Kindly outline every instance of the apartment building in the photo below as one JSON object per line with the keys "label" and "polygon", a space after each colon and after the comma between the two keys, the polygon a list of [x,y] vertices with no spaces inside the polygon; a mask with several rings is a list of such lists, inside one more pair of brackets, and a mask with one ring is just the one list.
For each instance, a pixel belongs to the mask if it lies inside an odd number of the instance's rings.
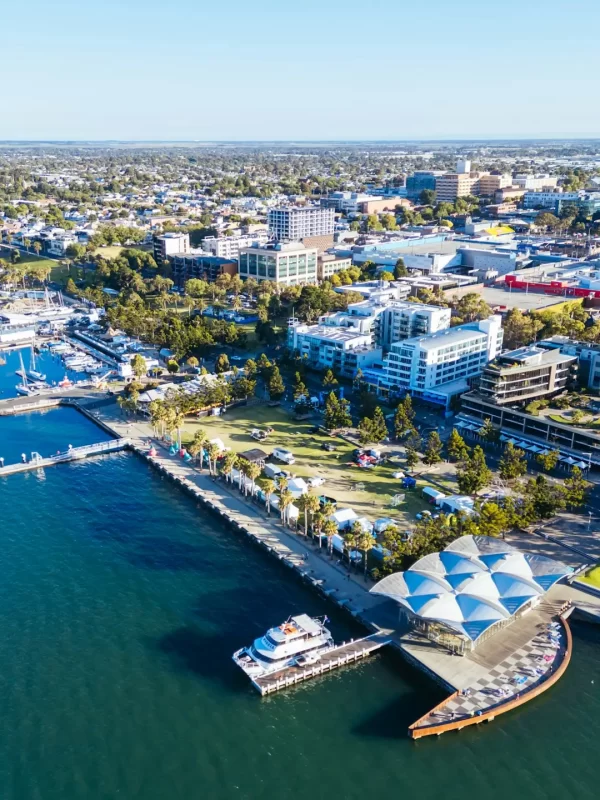
{"label": "apartment building", "polygon": [[167,259],[171,266],[173,273],[173,279],[176,285],[182,287],[186,281],[193,278],[205,280],[212,283],[222,274],[236,275],[238,270],[238,264],[236,260],[223,258],[201,251],[170,255]]}
{"label": "apartment building", "polygon": [[182,233],[171,232],[160,235],[153,236],[153,252],[156,263],[160,266],[166,261],[167,257],[171,255],[189,253],[190,251],[190,238],[188,233]]}
{"label": "apartment building", "polygon": [[523,204],[525,208],[542,208],[557,211],[561,202],[578,202],[583,193],[581,192],[562,192],[558,190],[552,191],[526,191],[523,197]]}
{"label": "apartment building", "polygon": [[297,285],[314,284],[318,283],[317,264],[318,248],[307,248],[301,242],[282,242],[271,245],[249,247],[240,249],[238,271],[241,278],[245,279],[251,277],[259,281],[269,280],[281,285]]}
{"label": "apartment building", "polygon": [[571,356],[575,356],[578,360],[578,368],[577,377],[580,384],[596,390],[600,390],[600,345],[571,339],[567,336],[555,335],[537,343],[538,347],[549,350],[558,350],[562,353]]}
{"label": "apartment building", "polygon": [[361,372],[382,357],[382,349],[373,347],[370,333],[363,333],[356,327],[336,327],[328,325],[308,325],[295,323],[288,327],[288,346],[293,350],[311,366],[321,370],[332,369],[335,373],[352,379],[360,368]]}
{"label": "apartment building", "polygon": [[268,213],[268,229],[270,234],[279,241],[299,241],[309,238],[328,236],[333,236],[335,215],[334,209],[313,205],[311,206],[293,206],[270,209]]}
{"label": "apartment building", "polygon": [[513,184],[528,191],[539,191],[556,189],[558,180],[558,177],[545,174],[540,175],[522,174],[517,174],[513,180]]}
{"label": "apartment building", "polygon": [[204,238],[201,243],[203,250],[217,257],[230,260],[237,260],[241,249],[252,246],[255,244],[263,245],[267,243],[270,238],[266,232],[243,236],[221,236],[217,237],[213,236]]}
{"label": "apartment building", "polygon": [[480,396],[500,405],[521,403],[555,393],[570,387],[576,379],[578,360],[576,356],[567,355],[557,350],[548,350],[535,346],[522,348],[500,355],[483,369],[478,381],[478,392]]}
{"label": "apartment building", "polygon": [[470,323],[426,336],[417,337],[394,343],[383,363],[363,371],[365,379],[378,394],[388,395],[408,391],[413,395],[447,408],[453,397],[461,394],[468,389],[468,380],[480,374],[488,362],[501,352],[503,334],[500,315],[494,315],[485,320]]}

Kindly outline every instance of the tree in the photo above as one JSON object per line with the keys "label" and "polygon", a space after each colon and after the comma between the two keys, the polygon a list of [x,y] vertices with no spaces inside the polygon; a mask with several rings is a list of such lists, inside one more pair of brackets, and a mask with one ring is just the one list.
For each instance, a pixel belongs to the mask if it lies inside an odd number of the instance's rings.
{"label": "tree", "polygon": [[590,484],[584,480],[582,472],[580,468],[574,466],[570,478],[565,479],[564,486],[566,490],[565,495],[566,506],[572,509],[579,508],[585,503]]}
{"label": "tree", "polygon": [[305,385],[299,372],[295,372],[295,376],[293,394],[294,400],[298,400],[299,398],[308,396],[308,391],[306,385]]}
{"label": "tree", "polygon": [[327,430],[332,430],[339,428],[350,427],[352,422],[349,410],[349,403],[346,399],[339,400],[334,391],[328,394],[325,404],[324,419],[324,425]]}
{"label": "tree", "polygon": [[335,535],[338,534],[338,527],[335,521],[327,518],[323,526],[323,535],[325,535],[327,539],[327,549],[330,554],[332,550],[332,540]]}
{"label": "tree", "polygon": [[271,375],[268,382],[268,390],[271,400],[279,400],[285,392],[285,386],[278,367],[274,366],[272,369]]}
{"label": "tree", "polygon": [[500,434],[500,430],[495,427],[492,423],[490,418],[486,418],[478,432],[480,436],[490,443],[494,443],[498,442]]}
{"label": "tree", "polygon": [[217,357],[215,364],[215,371],[217,374],[221,374],[225,372],[228,372],[230,368],[228,356],[224,353],[220,353]]}
{"label": "tree", "polygon": [[559,510],[564,509],[566,504],[565,495],[565,491],[562,486],[558,485],[552,484],[542,475],[538,475],[535,479],[530,479],[525,485],[523,490],[526,501],[531,503],[532,512],[535,519],[546,519],[552,516]]}
{"label": "tree", "polygon": [[251,497],[254,497],[255,491],[255,483],[257,479],[261,473],[261,467],[256,463],[248,463],[246,470],[246,476],[250,479],[251,483],[250,492],[251,490]]}
{"label": "tree", "polygon": [[323,388],[333,387],[338,385],[338,381],[331,369],[328,369],[323,378]]}
{"label": "tree", "polygon": [[173,359],[169,359],[167,362],[167,369],[169,373],[173,374],[177,373],[179,369],[179,365],[177,361]]}
{"label": "tree", "polygon": [[493,502],[487,502],[482,505],[479,517],[478,524],[481,535],[493,537],[499,536],[502,532],[508,528],[508,518],[505,510]]}
{"label": "tree", "polygon": [[484,453],[480,446],[476,446],[473,451],[472,455],[465,460],[465,462],[458,466],[456,473],[459,490],[465,494],[473,494],[491,483],[492,477],[492,472],[487,466]]}
{"label": "tree", "polygon": [[237,467],[238,463],[238,458],[236,454],[232,452],[227,452],[221,463],[221,471],[225,478],[228,483],[232,480],[232,474],[233,470]]}
{"label": "tree", "polygon": [[187,365],[191,368],[195,370],[198,369],[199,365],[199,360],[194,356],[192,356],[187,359]]}
{"label": "tree", "polygon": [[276,487],[276,483],[271,479],[265,478],[260,481],[260,487],[264,493],[265,497],[265,501],[267,510],[267,514],[270,515],[271,497],[275,493]]}
{"label": "tree", "polygon": [[147,374],[147,364],[146,360],[142,355],[138,353],[134,357],[131,362],[131,367],[136,378],[141,378]]}
{"label": "tree", "polygon": [[507,312],[503,325],[504,335],[503,342],[503,346],[511,350],[530,344],[536,340],[537,334],[543,327],[543,323],[530,314],[524,314],[519,308],[514,308]]}
{"label": "tree", "polygon": [[67,280],[65,287],[65,291],[67,294],[72,296],[77,295],[77,288],[75,283],[70,276]]}
{"label": "tree", "polygon": [[411,447],[406,447],[406,460],[408,469],[412,470],[419,462],[419,457],[417,451]]}
{"label": "tree", "polygon": [[372,429],[373,441],[377,443],[384,441],[388,436],[388,430],[386,421],[382,410],[379,406],[375,408],[373,419],[373,427]]}
{"label": "tree", "polygon": [[471,322],[488,318],[491,314],[491,308],[485,301],[481,295],[475,292],[471,292],[461,297],[455,304],[456,315],[464,322]]}
{"label": "tree", "polygon": [[408,277],[409,273],[405,265],[404,259],[401,257],[397,259],[394,269],[394,278],[399,279],[404,277]]}
{"label": "tree", "polygon": [[209,471],[210,475],[216,474],[216,462],[220,452],[219,448],[216,443],[212,442],[208,444],[207,450]]}
{"label": "tree", "polygon": [[523,476],[527,471],[527,464],[524,451],[516,447],[510,442],[508,442],[499,463],[499,473],[502,478],[506,480],[514,479]]}
{"label": "tree", "polygon": [[361,532],[357,538],[356,545],[358,550],[362,551],[363,557],[364,574],[366,577],[368,565],[368,554],[374,543],[373,536],[366,530],[362,529]]}
{"label": "tree", "polygon": [[434,205],[436,198],[436,192],[431,189],[424,189],[420,192],[419,199],[420,203],[424,205]]}
{"label": "tree", "polygon": [[557,450],[553,450],[545,453],[544,452],[537,454],[536,459],[537,463],[546,471],[552,471],[556,466],[558,462],[561,453]]}
{"label": "tree", "polygon": [[433,465],[441,460],[442,442],[440,437],[437,431],[432,431],[429,436],[424,453],[423,462],[428,465]]}
{"label": "tree", "polygon": [[471,450],[466,444],[463,438],[455,427],[453,429],[447,443],[447,452],[451,460],[456,461],[463,461],[467,459]]}
{"label": "tree", "polygon": [[547,230],[553,230],[560,226],[560,219],[554,215],[548,212],[542,212],[537,215],[535,219],[535,223],[536,227],[541,228]]}
{"label": "tree", "polygon": [[280,492],[279,501],[279,506],[281,517],[282,524],[286,524],[288,516],[288,509],[291,504],[293,500],[293,496],[289,490],[285,489]]}
{"label": "tree", "polygon": [[398,405],[394,418],[394,433],[396,438],[399,439],[404,435],[415,429],[413,421],[415,416],[415,412],[412,406],[411,396],[408,393]]}

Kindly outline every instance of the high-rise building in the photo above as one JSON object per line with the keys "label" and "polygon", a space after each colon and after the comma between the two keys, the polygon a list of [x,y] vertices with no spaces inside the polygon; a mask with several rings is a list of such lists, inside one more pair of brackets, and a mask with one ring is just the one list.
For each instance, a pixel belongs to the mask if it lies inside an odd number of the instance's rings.
{"label": "high-rise building", "polygon": [[265,231],[264,233],[250,234],[243,236],[221,236],[217,237],[213,236],[204,238],[201,243],[203,250],[217,257],[227,259],[237,259],[239,255],[240,249],[252,246],[256,243],[260,245],[268,243],[268,235]]}
{"label": "high-rise building", "polygon": [[558,350],[549,350],[534,346],[530,346],[511,351],[500,355],[486,366],[479,379],[478,394],[484,398],[491,399],[499,405],[523,402],[555,393],[570,387],[576,378],[578,360],[576,355],[567,355]]}
{"label": "high-rise building", "polygon": [[268,225],[269,233],[280,241],[299,241],[316,237],[333,236],[335,215],[335,209],[312,205],[314,206],[299,206],[281,207],[269,210],[268,215]]}

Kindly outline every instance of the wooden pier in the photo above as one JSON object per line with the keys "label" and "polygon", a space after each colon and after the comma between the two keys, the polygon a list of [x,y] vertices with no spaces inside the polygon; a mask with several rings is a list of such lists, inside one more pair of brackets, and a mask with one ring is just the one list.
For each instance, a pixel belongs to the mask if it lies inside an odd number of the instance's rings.
{"label": "wooden pier", "polygon": [[252,679],[253,686],[264,696],[289,687],[307,680],[330,672],[338,668],[358,661],[365,658],[392,641],[378,634],[373,634],[364,638],[347,642],[337,646],[323,655],[315,664],[304,666],[290,666],[265,677]]}
{"label": "wooden pier", "polygon": [[0,467],[0,477],[17,473],[43,468],[57,464],[80,460],[92,456],[120,451],[131,445],[130,438],[120,438],[90,445],[73,448],[50,457],[44,458],[37,453],[31,453],[32,457],[28,461]]}

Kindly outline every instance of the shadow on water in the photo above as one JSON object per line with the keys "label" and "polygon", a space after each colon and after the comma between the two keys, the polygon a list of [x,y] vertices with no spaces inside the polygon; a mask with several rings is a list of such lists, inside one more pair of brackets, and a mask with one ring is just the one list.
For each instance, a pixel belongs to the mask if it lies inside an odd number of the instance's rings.
{"label": "shadow on water", "polygon": [[242,672],[236,668],[231,659],[236,646],[232,644],[237,636],[239,648],[239,629],[217,634],[206,634],[190,626],[183,626],[163,636],[157,642],[151,642],[151,646],[168,657],[173,669],[217,682],[235,691],[247,688],[248,682]]}
{"label": "shadow on water", "polygon": [[353,733],[358,736],[374,738],[406,739],[409,726],[448,696],[447,692],[418,670],[408,665],[398,653],[388,650],[383,657],[385,666],[402,680],[404,691],[398,698],[367,717],[353,728]]}

